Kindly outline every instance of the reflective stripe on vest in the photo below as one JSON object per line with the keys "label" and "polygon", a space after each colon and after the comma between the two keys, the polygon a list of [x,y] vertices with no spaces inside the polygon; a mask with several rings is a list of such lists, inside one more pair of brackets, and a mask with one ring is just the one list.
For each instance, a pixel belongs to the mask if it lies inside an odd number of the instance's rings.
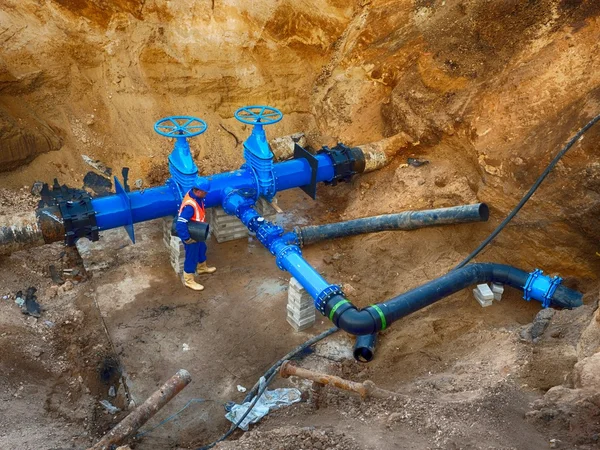
{"label": "reflective stripe on vest", "polygon": [[190,206],[194,209],[194,214],[191,219],[192,221],[199,222],[205,222],[205,209],[203,205],[204,204],[200,204],[188,194],[185,195],[180,208],[179,213],[180,215],[185,206]]}

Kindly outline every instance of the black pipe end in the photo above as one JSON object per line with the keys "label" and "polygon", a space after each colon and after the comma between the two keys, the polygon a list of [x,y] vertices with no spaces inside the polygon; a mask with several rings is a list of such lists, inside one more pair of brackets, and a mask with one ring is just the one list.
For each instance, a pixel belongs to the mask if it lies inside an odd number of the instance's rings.
{"label": "black pipe end", "polygon": [[377,332],[372,334],[368,335],[357,336],[355,344],[353,354],[356,361],[365,363],[370,361],[374,358],[376,342],[377,342]]}
{"label": "black pipe end", "polygon": [[487,204],[485,203],[480,203],[479,206],[479,215],[482,221],[488,221],[489,217],[489,208]]}

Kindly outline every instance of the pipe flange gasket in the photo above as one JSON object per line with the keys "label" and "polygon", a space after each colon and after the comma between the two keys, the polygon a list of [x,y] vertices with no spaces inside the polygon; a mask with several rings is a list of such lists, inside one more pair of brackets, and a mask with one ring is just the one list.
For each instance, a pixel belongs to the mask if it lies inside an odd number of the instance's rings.
{"label": "pipe flange gasket", "polygon": [[287,245],[277,254],[276,261],[277,267],[281,270],[286,270],[283,265],[283,262],[287,255],[291,253],[295,253],[299,255],[303,254],[302,253],[299,247],[295,245]]}
{"label": "pipe flange gasket", "polygon": [[345,299],[345,295],[339,285],[330,285],[322,291],[319,294],[315,302],[316,309],[320,311],[322,315],[326,315],[325,308],[327,304],[330,299],[337,295],[342,295]]}

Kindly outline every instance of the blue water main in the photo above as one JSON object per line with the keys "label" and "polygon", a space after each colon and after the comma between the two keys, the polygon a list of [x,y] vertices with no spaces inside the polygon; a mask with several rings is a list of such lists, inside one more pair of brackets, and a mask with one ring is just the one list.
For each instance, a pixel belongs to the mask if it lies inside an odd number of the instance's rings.
{"label": "blue water main", "polygon": [[[240,169],[207,177],[211,188],[205,200],[205,207],[222,206],[226,212],[239,218],[242,222],[275,257],[278,268],[289,272],[302,285],[315,301],[315,307],[337,326],[352,334],[363,335],[383,330],[393,322],[409,314],[476,282],[500,282],[525,291],[525,298],[538,300],[545,306],[556,305],[569,308],[582,305],[581,294],[561,285],[561,279],[548,277],[537,271],[529,273],[507,266],[491,264],[473,264],[457,270],[386,302],[359,309],[348,300],[338,285],[328,283],[302,256],[299,236],[265,219],[253,208],[260,195],[270,200],[277,192],[293,188],[312,186],[320,182],[334,183],[338,180],[348,180],[354,174],[364,171],[364,156],[360,149],[351,149],[340,144],[332,150],[325,148],[315,156],[299,150],[300,157],[275,164],[262,127],[274,113],[262,106],[244,108],[258,111],[249,123],[255,124],[253,132],[244,144],[245,163]],[[176,214],[185,193],[200,177],[191,157],[189,146],[183,136],[191,137],[200,133],[186,130],[190,120],[203,121],[187,117],[175,117],[161,120],[155,125],[173,119],[172,125],[166,127],[169,131],[162,134],[176,137],[174,150],[169,159],[172,177],[163,186],[128,193],[115,178],[117,195],[93,199],[91,203],[98,229],[105,230],[125,226],[133,240],[133,224]],[[186,124],[177,123],[179,119],[187,120]]]}

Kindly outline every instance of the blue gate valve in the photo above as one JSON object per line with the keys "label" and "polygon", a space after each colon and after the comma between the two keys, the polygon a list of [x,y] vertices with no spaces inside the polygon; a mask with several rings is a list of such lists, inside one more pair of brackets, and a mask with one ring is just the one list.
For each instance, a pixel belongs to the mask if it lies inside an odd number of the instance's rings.
{"label": "blue gate valve", "polygon": [[283,117],[283,113],[277,109],[272,107],[260,105],[241,107],[234,114],[237,120],[246,124],[253,125],[252,133],[244,143],[244,156],[246,163],[242,168],[249,167],[255,175],[260,194],[269,201],[273,198],[276,193],[275,178],[273,171],[273,154],[268,144],[263,126],[278,123]]}
{"label": "blue gate valve", "polygon": [[193,160],[187,138],[197,136],[205,132],[207,128],[207,123],[203,120],[195,117],[187,116],[171,116],[158,120],[154,126],[154,130],[159,134],[166,137],[175,138],[175,144],[173,150],[169,156],[169,170],[173,179],[177,184],[182,196],[193,186],[196,177],[198,173],[198,169]]}

